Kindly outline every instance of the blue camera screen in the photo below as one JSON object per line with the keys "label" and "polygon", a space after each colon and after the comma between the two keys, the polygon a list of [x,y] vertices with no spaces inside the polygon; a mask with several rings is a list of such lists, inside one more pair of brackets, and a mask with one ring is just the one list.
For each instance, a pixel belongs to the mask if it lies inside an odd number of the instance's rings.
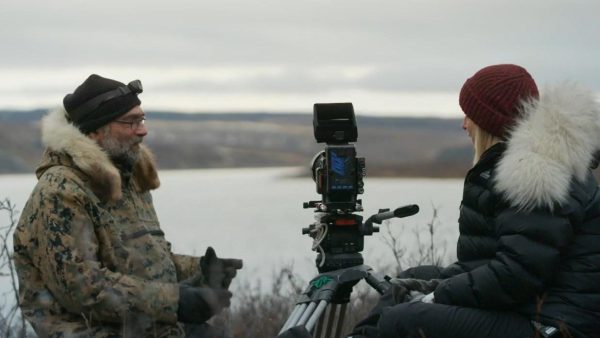
{"label": "blue camera screen", "polygon": [[347,148],[332,148],[328,149],[328,163],[330,167],[329,188],[333,191],[350,191],[355,189],[356,179],[356,161],[354,148],[349,147]]}

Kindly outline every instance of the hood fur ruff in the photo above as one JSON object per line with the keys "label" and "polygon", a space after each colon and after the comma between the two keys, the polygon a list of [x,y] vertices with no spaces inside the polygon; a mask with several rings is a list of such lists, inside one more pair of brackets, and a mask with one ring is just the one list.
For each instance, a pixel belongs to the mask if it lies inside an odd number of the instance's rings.
{"label": "hood fur ruff", "polygon": [[584,181],[595,152],[600,149],[600,109],[591,91],[570,82],[559,86],[547,88],[542,93],[540,99],[527,102],[523,105],[524,116],[511,132],[507,145],[507,149],[497,167],[495,186],[507,199],[511,205],[522,210],[530,210],[537,207],[549,207],[551,210],[556,203],[562,204],[567,200],[572,179]]}
{"label": "hood fur ruff", "polygon": [[[112,162],[106,152],[93,140],[82,133],[66,120],[66,113],[64,109],[57,109],[46,115],[42,120],[41,131],[43,144],[52,150],[69,154],[77,167],[90,178],[92,188],[98,197],[104,200],[117,200],[122,197],[121,188],[121,176],[119,171]],[[153,156],[147,147],[140,145],[140,157],[133,171],[133,176],[139,188],[143,191],[157,188],[160,184]]]}

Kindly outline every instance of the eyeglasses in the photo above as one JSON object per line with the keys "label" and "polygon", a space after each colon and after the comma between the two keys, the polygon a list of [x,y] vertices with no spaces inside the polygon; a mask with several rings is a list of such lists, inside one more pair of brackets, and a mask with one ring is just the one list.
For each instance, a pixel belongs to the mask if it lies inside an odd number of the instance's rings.
{"label": "eyeglasses", "polygon": [[144,117],[142,117],[137,119],[131,120],[114,120],[111,122],[115,122],[128,125],[131,130],[136,130],[141,126],[145,125],[145,122],[146,118]]}

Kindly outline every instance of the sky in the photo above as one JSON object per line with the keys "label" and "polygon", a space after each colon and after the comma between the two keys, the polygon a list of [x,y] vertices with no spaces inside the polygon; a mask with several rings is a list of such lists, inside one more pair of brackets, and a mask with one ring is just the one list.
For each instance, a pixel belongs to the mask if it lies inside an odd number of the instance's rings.
{"label": "sky", "polygon": [[125,82],[140,78],[146,90],[140,96],[144,109],[186,112],[311,112],[314,102],[352,102],[358,115],[461,117],[458,94],[464,81],[482,67],[499,63],[516,63],[528,69],[540,86],[566,81],[579,82],[600,94],[600,0],[338,0],[169,0],[86,1],[56,0],[48,1],[4,0],[0,6],[0,109],[28,109],[60,106],[64,95],[71,92],[92,73]]}

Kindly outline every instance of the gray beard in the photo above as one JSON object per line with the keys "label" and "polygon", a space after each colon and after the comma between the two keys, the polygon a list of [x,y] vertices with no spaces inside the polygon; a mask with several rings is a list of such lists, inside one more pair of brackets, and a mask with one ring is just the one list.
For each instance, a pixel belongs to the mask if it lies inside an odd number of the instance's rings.
{"label": "gray beard", "polygon": [[127,166],[132,167],[136,164],[140,156],[139,152],[139,148],[135,149],[132,146],[140,141],[140,139],[134,138],[127,142],[119,141],[112,137],[107,134],[103,141],[102,146],[103,148],[111,159]]}

